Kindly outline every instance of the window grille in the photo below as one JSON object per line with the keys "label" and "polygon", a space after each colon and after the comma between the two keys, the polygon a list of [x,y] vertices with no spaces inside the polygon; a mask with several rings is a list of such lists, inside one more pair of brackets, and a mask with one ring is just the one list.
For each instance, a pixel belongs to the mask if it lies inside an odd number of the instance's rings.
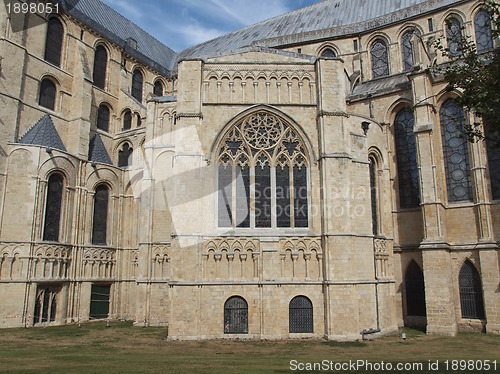
{"label": "window grille", "polygon": [[56,242],[59,241],[59,237],[61,214],[61,209],[63,193],[63,177],[59,174],[54,174],[48,179],[47,191],[46,204],[43,239],[45,241],[52,241]]}
{"label": "window grille", "polygon": [[63,40],[64,33],[64,29],[62,24],[57,18],[53,17],[48,20],[47,29],[44,60],[48,62],[59,67],[61,63],[61,56]]}
{"label": "window grille", "polygon": [[389,69],[388,50],[387,45],[385,41],[381,39],[377,39],[372,43],[370,51],[371,56],[372,74],[372,78],[376,78],[381,76],[385,76],[389,75]]}
{"label": "window grille", "polygon": [[56,90],[56,85],[52,81],[48,79],[44,79],[41,83],[40,88],[39,105],[51,110],[55,110]]}
{"label": "window grille", "polygon": [[412,261],[410,265],[408,266],[405,277],[406,298],[407,314],[409,316],[426,316],[425,292],[424,277],[423,273],[421,269],[415,261]]}
{"label": "window grille", "polygon": [[403,71],[407,71],[411,69],[415,64],[414,59],[414,55],[413,46],[411,40],[415,32],[413,28],[403,34],[401,41],[402,59],[403,67]]}
{"label": "window grille", "polygon": [[106,49],[102,45],[98,45],[95,51],[93,74],[94,85],[99,88],[105,89],[106,74],[107,66],[107,60],[108,58]]}
{"label": "window grille", "polygon": [[410,109],[406,108],[398,112],[396,116],[394,130],[395,128],[395,139],[399,189],[400,205],[402,208],[406,208],[419,206],[420,202],[418,165],[417,163],[416,142],[414,132],[414,117]]}
{"label": "window grille", "polygon": [[227,300],[224,306],[224,334],[248,334],[248,306],[246,301],[242,298],[238,296],[233,296]]}
{"label": "window grille", "polygon": [[460,300],[461,302],[462,318],[475,319],[484,319],[485,317],[483,298],[481,279],[477,269],[468,259],[464,264],[460,271],[459,278]]}
{"label": "window grille", "polygon": [[154,96],[160,97],[163,96],[163,86],[160,80],[156,81],[154,85],[154,89],[153,92]]}
{"label": "window grille", "polygon": [[127,130],[131,129],[132,123],[132,114],[130,111],[126,111],[124,114],[123,121],[123,130]]}
{"label": "window grille", "polygon": [[307,297],[303,296],[297,296],[290,301],[289,308],[289,333],[314,333],[313,324],[313,304]]}
{"label": "window grille", "polygon": [[464,113],[462,108],[452,99],[448,99],[441,108],[440,112],[440,116],[442,139],[445,166],[448,200],[450,202],[472,201],[473,197],[472,190],[467,143],[466,139],[462,137],[458,129],[464,125]]}
{"label": "window grille", "polygon": [[463,54],[462,47],[462,26],[460,21],[456,18],[451,18],[447,20],[446,29],[446,35],[449,52],[450,56],[460,56]]}
{"label": "window grille", "polygon": [[322,57],[329,57],[331,58],[336,57],[336,53],[330,48],[326,48],[321,54]]}
{"label": "window grille", "polygon": [[482,52],[487,51],[493,49],[493,41],[491,25],[491,16],[486,10],[482,9],[477,12],[477,13],[474,19],[475,32],[476,38],[476,46],[478,52]]}
{"label": "window grille", "polygon": [[[283,227],[308,227],[308,187],[307,161],[304,144],[294,130],[278,117],[264,110],[250,115],[231,127],[225,135],[218,150],[218,227],[255,227],[260,228]],[[254,174],[254,188],[250,189],[250,174]],[[273,222],[272,216],[277,220]]]}
{"label": "window grille", "polygon": [[140,102],[142,102],[143,88],[143,76],[139,70],[135,70],[133,74],[132,81],[132,88],[131,93],[132,97],[133,97]]}
{"label": "window grille", "polygon": [[94,198],[94,211],[93,218],[92,241],[92,245],[107,245],[107,225],[108,209],[109,191],[108,187],[104,185],[101,185],[96,188]]}
{"label": "window grille", "polygon": [[97,120],[97,128],[107,132],[109,131],[110,111],[108,107],[103,104],[99,106]]}

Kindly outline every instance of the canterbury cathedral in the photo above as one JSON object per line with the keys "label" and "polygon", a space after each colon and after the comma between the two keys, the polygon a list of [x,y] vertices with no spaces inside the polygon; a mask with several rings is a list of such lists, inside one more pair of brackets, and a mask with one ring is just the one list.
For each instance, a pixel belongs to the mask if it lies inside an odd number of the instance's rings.
{"label": "canterbury cathedral", "polygon": [[500,334],[500,152],[487,141],[468,143],[459,128],[478,120],[455,101],[461,92],[450,91],[439,68],[449,61],[434,49],[433,42],[441,39],[451,54],[461,54],[457,40],[463,35],[475,40],[479,53],[487,55],[500,46],[483,0],[326,0],[230,33],[177,53],[99,0],[41,0],[36,12],[24,12],[0,5],[0,327],[36,327],[104,320],[131,320],[137,326],[164,326],[170,340],[318,338],[336,340],[370,339],[396,332],[403,326],[416,326],[431,334],[456,335],[460,330]]}

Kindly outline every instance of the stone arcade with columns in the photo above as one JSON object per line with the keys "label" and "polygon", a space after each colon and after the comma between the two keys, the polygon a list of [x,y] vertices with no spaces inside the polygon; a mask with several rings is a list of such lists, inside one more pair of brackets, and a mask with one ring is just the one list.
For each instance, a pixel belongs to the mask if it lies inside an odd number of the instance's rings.
{"label": "stone arcade with columns", "polygon": [[455,103],[456,92],[446,92],[443,78],[428,68],[445,61],[428,46],[441,35],[452,50],[460,29],[477,40],[481,54],[498,47],[480,0],[328,0],[260,23],[176,53],[98,0],[81,0],[69,7],[64,0],[59,15],[9,14],[0,6],[0,124],[0,327],[60,324],[103,318],[134,319],[136,326],[168,326],[169,339],[261,338],[272,339],[312,337],[347,340],[390,333],[405,325],[425,326],[428,333],[455,335],[460,329],[500,333],[500,154],[483,142],[467,145],[456,130],[456,122],[475,120]]}

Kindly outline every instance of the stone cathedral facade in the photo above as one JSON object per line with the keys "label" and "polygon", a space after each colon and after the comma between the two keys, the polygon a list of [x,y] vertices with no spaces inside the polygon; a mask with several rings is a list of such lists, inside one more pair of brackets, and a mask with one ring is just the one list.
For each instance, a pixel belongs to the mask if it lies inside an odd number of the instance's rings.
{"label": "stone cathedral facade", "polygon": [[0,327],[41,326],[109,318],[133,320],[137,326],[168,326],[169,339],[265,338],[276,339],[307,337],[347,340],[390,333],[405,325],[425,327],[428,333],[453,335],[462,330],[500,333],[500,153],[485,142],[467,144],[457,131],[457,124],[476,120],[456,104],[457,92],[449,92],[441,75],[433,67],[446,62],[430,45],[439,37],[456,54],[458,32],[475,39],[480,52],[487,54],[500,45],[492,35],[490,17],[479,0],[328,0],[245,28],[176,53],[98,0],[60,1],[59,13],[22,13],[0,7]]}

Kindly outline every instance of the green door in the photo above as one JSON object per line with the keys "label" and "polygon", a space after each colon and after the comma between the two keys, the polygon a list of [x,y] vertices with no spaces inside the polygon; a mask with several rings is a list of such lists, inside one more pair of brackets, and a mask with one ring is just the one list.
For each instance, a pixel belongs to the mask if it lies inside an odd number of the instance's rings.
{"label": "green door", "polygon": [[110,290],[110,285],[92,285],[91,293],[90,316],[91,319],[103,319],[108,317],[109,312]]}

